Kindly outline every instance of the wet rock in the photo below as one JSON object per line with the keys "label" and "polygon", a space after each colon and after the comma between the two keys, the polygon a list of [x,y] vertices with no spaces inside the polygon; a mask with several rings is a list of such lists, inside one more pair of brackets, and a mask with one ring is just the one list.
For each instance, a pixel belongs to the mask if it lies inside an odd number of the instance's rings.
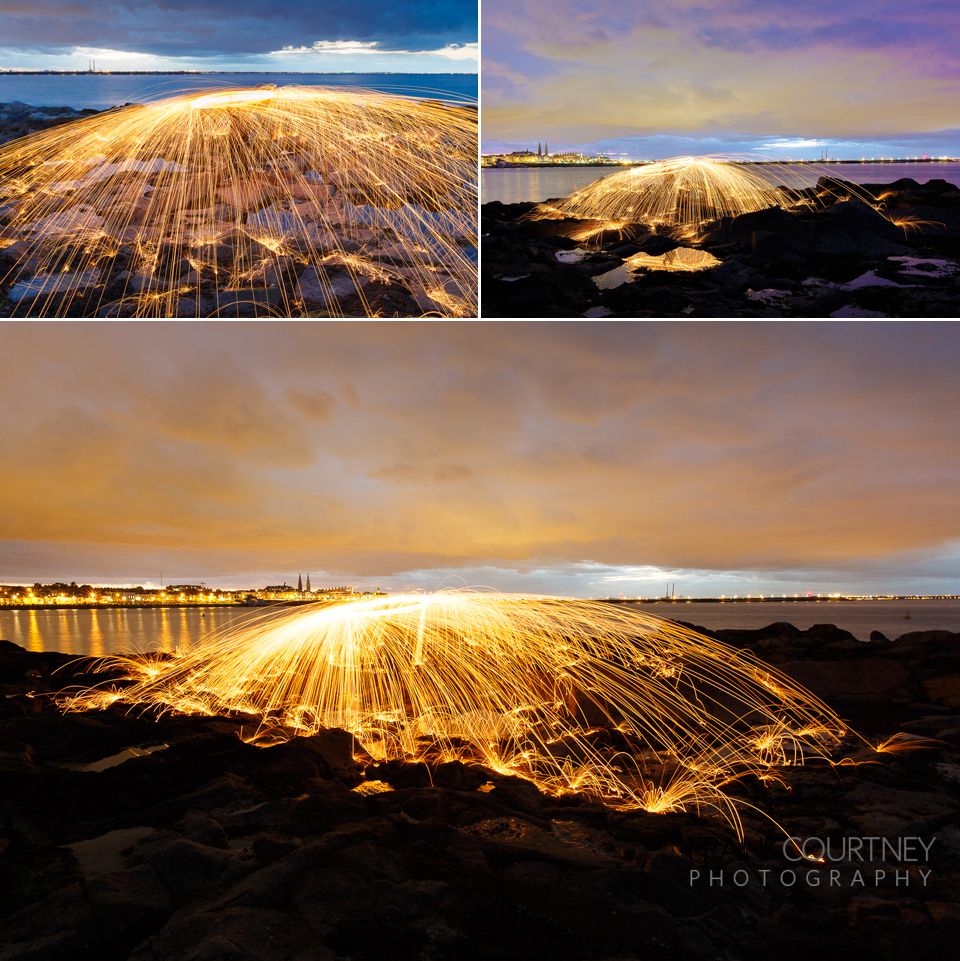
{"label": "wet rock", "polygon": [[269,865],[289,854],[297,848],[297,842],[289,837],[269,832],[265,832],[256,836],[252,843],[251,850],[258,865]]}
{"label": "wet rock", "polygon": [[244,907],[223,907],[216,911],[202,911],[176,918],[130,954],[129,961],[256,961],[334,961],[334,955],[317,942],[301,925],[292,925],[289,916],[282,911]]}
{"label": "wet rock", "polygon": [[322,275],[313,267],[309,267],[299,277],[299,288],[307,308],[323,307],[336,300],[354,295],[369,283],[369,278],[359,274],[350,275],[346,270],[336,271],[324,271]]}
{"label": "wet rock", "polygon": [[190,840],[209,847],[222,848],[228,847],[228,839],[226,833],[220,823],[202,811],[194,810],[187,812],[181,820],[176,823],[175,828],[177,833]]}
{"label": "wet rock", "polygon": [[928,699],[949,708],[960,708],[960,674],[943,677],[933,678],[921,682]]}
{"label": "wet rock", "polygon": [[488,819],[468,826],[464,831],[480,840],[487,858],[495,865],[511,864],[517,861],[546,861],[559,864],[569,864],[582,867],[603,865],[608,859],[594,852],[566,844],[556,838],[549,832],[516,817]]}
{"label": "wet rock", "polygon": [[[599,221],[531,218],[537,204],[485,204],[482,210],[484,311],[487,316],[645,317],[668,316],[726,317],[835,316],[958,316],[960,269],[960,190],[951,185],[904,183],[857,188],[834,181],[822,191],[818,208],[771,208],[705,225],[696,246],[718,257],[722,265],[695,273],[652,273],[609,290],[592,290],[583,281],[614,269],[641,250],[655,255],[677,244],[675,239],[645,232],[645,225],[626,225],[610,231]],[[586,256],[556,258],[557,251],[583,250]],[[775,290],[778,297],[757,296]]]}
{"label": "wet rock", "polygon": [[316,783],[309,795],[296,799],[285,812],[278,817],[276,826],[287,834],[307,836],[324,834],[344,824],[360,821],[366,817],[367,807],[362,797],[337,781]]}
{"label": "wet rock", "polygon": [[[803,630],[781,622],[758,630],[713,632],[737,648],[843,694],[826,697],[873,744],[901,729],[929,746],[879,755],[854,738],[845,749],[858,765],[789,767],[783,771],[790,789],[746,781],[733,790],[743,800],[744,842],[710,813],[613,811],[579,797],[546,797],[527,782],[469,764],[355,763],[352,738],[333,731],[264,749],[242,742],[237,734],[252,727],[250,718],[140,717],[118,710],[61,716],[49,699],[25,695],[84,675],[85,666],[61,655],[35,655],[0,642],[0,691],[17,712],[0,716],[0,747],[22,766],[0,775],[3,829],[0,841],[0,959],[132,958],[136,961],[288,961],[502,961],[546,957],[554,961],[736,957],[745,961],[869,955],[877,961],[948,955],[960,921],[953,906],[960,895],[960,768],[953,739],[960,731],[957,709],[934,701],[938,680],[960,677],[960,634],[915,631],[892,642],[862,643],[829,624]],[[905,892],[826,888],[696,887],[689,884],[689,869],[782,870],[782,836],[748,805],[755,804],[797,837],[935,836],[934,884]],[[154,741],[169,748],[96,773],[66,767]],[[613,730],[596,733],[615,744]]]}
{"label": "wet rock", "polygon": [[144,864],[132,867],[125,870],[93,879],[86,884],[85,893],[100,922],[117,926],[122,930],[135,930],[153,926],[163,920],[173,908],[174,899],[168,886],[152,866]]}
{"label": "wet rock", "polygon": [[895,838],[905,833],[927,837],[934,834],[939,827],[949,824],[960,814],[960,804],[951,797],[929,791],[909,791],[873,783],[859,785],[845,795],[845,804],[852,806],[851,821],[866,835]]}
{"label": "wet rock", "polygon": [[232,851],[211,847],[183,838],[172,838],[161,843],[156,841],[140,846],[146,849],[138,852],[134,856],[143,857],[168,889],[175,903],[184,904],[201,897],[206,898],[217,894],[246,873],[241,857]]}
{"label": "wet rock", "polygon": [[910,675],[904,665],[896,662],[876,660],[846,660],[842,670],[838,670],[836,662],[807,660],[803,661],[789,661],[778,665],[781,670],[823,698],[857,696],[869,697],[880,700],[888,697],[907,683]]}
{"label": "wet rock", "polygon": [[0,144],[45,129],[95,114],[99,111],[90,109],[76,110],[66,106],[37,107],[16,101],[0,104]]}

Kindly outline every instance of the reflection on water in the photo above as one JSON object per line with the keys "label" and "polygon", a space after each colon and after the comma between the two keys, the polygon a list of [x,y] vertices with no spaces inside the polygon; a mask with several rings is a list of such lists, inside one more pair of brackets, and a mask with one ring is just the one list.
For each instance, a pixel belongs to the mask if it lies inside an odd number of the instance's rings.
{"label": "reflection on water", "polygon": [[891,639],[912,631],[941,630],[960,632],[960,601],[946,600],[908,601],[891,600],[842,602],[825,600],[812,602],[688,603],[656,603],[640,605],[641,609],[657,615],[712,629],[755,629],[776,622],[788,622],[801,629],[806,629],[816,624],[833,624],[848,631],[861,640],[867,640],[872,630],[878,630]]}
{"label": "reflection on water", "polygon": [[[519,168],[485,168],[482,172],[482,202],[499,201],[503,203],[540,202],[553,198],[566,197],[575,190],[615,172],[619,168],[601,167],[558,167],[541,169]],[[797,165],[798,173],[807,174],[811,186],[824,173],[855,183],[889,183],[905,177],[924,183],[933,179],[943,179],[960,187],[960,163],[869,164],[837,164]]]}
{"label": "reflection on water", "polygon": [[[270,608],[129,608],[119,609],[38,610],[0,611],[0,639],[9,640],[33,651],[53,651],[100,656],[119,652],[172,651],[179,645],[189,648],[208,634],[263,618]],[[960,601],[875,601],[853,602],[822,601],[818,602],[684,603],[655,603],[639,605],[654,614],[708,628],[750,629],[783,620],[803,629],[819,623],[835,624],[864,640],[876,629],[893,638],[914,630],[945,630],[960,632]]]}
{"label": "reflection on water", "polygon": [[553,198],[565,197],[575,190],[619,171],[616,167],[559,167],[542,169],[510,168],[484,168],[481,177],[482,202],[499,201],[503,203],[540,202]]}
{"label": "reflection on water", "polygon": [[614,289],[637,278],[636,269],[643,268],[653,271],[680,272],[699,272],[719,265],[721,261],[709,252],[691,248],[680,247],[660,255],[652,255],[641,252],[625,259],[622,265],[609,271],[593,276],[593,281],[598,288],[603,290]]}
{"label": "reflection on water", "polygon": [[61,765],[64,769],[98,773],[120,765],[134,758],[146,756],[168,749],[169,745],[165,743],[156,743],[148,745],[135,745],[116,753],[92,762],[80,763],[65,763]]}
{"label": "reflection on water", "polygon": [[264,608],[126,608],[118,609],[102,609],[18,610],[0,611],[0,639],[9,640],[35,652],[48,651],[99,656],[120,652],[158,651],[171,652],[179,646],[190,647],[206,635],[264,614]]}
{"label": "reflection on water", "polygon": [[719,265],[721,261],[711,253],[698,249],[679,247],[660,255],[652,255],[642,252],[636,254],[626,259],[625,263],[632,268],[643,267],[653,271],[696,272],[706,270]]}

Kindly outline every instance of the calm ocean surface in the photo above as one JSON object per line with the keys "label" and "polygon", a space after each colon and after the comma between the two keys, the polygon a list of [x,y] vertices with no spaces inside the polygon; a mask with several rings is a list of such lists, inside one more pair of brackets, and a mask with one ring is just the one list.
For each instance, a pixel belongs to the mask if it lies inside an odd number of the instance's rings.
{"label": "calm ocean surface", "polygon": [[[264,615],[264,608],[190,608],[0,611],[0,639],[12,641],[32,651],[57,651],[73,654],[103,655],[121,651],[171,651],[179,644],[189,647],[209,633],[245,623]],[[753,628],[784,620],[804,629],[818,623],[832,623],[846,629],[861,639],[867,639],[872,630],[879,630],[893,638],[911,631],[939,629],[960,632],[960,601],[918,601],[822,602],[789,603],[682,603],[642,605],[642,610],[709,628]]]}
{"label": "calm ocean surface", "polygon": [[[573,191],[617,171],[613,167],[554,167],[538,169],[518,168],[485,168],[482,172],[482,192],[483,202],[499,201],[504,203],[537,202],[568,195]],[[819,164],[809,171],[811,186],[824,171],[854,183],[888,183],[903,177],[909,177],[923,183],[933,179],[944,179],[960,187],[960,163],[943,163],[892,164],[888,163],[848,164]],[[804,170],[804,165],[798,165],[798,169]]]}
{"label": "calm ocean surface", "polygon": [[476,101],[478,90],[476,74],[349,74],[219,73],[196,75],[130,75],[108,74],[50,75],[0,75],[0,103],[18,101],[37,106],[67,106],[77,109],[90,108],[103,109],[128,103],[139,103],[191,91],[229,87],[257,86],[261,84],[358,87],[385,92],[450,100]]}

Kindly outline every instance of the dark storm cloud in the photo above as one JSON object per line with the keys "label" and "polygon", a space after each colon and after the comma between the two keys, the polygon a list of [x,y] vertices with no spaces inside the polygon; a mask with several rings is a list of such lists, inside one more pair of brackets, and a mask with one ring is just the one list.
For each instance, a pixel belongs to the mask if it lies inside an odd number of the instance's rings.
{"label": "dark storm cloud", "polygon": [[142,576],[157,569],[231,579],[241,572],[321,569],[366,582],[435,584],[451,576],[506,587],[511,581],[574,594],[617,591],[671,571],[697,572],[702,584],[789,583],[903,588],[903,582],[943,585],[960,574],[960,443],[955,425],[960,328],[934,324],[685,324],[591,325],[184,325],[173,328],[129,325],[6,327],[0,365],[0,439],[6,462],[0,477],[0,578]]}
{"label": "dark storm cloud", "polygon": [[379,41],[384,49],[426,49],[449,43],[467,43],[477,39],[477,9],[475,0],[370,0],[355,4],[318,0],[203,0],[112,0],[86,3],[61,0],[33,0],[29,3],[5,3],[0,10],[0,46],[49,53],[79,46],[134,51],[169,57],[212,57],[261,55],[287,47],[311,46],[317,40]]}

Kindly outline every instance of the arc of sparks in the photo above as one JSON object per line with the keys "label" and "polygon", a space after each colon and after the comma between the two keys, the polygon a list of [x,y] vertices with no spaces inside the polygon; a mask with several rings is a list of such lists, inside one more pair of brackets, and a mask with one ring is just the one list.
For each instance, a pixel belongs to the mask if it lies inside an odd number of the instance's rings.
{"label": "arc of sparks", "polygon": [[[674,158],[634,167],[600,178],[555,204],[541,205],[532,217],[569,216],[603,221],[614,227],[636,222],[674,235],[679,239],[697,239],[705,225],[722,218],[733,217],[773,207],[816,209],[828,197],[839,199],[852,195],[876,208],[876,200],[853,185],[834,179],[828,170],[812,164],[753,164],[717,158],[688,156]],[[816,188],[811,180],[811,173],[818,176]]]}
{"label": "arc of sparks", "polygon": [[112,659],[108,665],[125,670],[127,678],[65,698],[64,707],[83,710],[117,702],[186,714],[237,712],[258,717],[259,737],[292,736],[334,727],[353,732],[360,758],[429,761],[461,759],[524,778],[551,794],[585,793],[613,807],[653,811],[714,810],[740,831],[738,807],[730,786],[747,777],[778,781],[784,768],[830,756],[848,734],[846,724],[820,700],[774,668],[696,632],[624,605],[565,599],[454,591],[394,596],[276,611],[215,636],[169,660]]}
{"label": "arc of sparks", "polygon": [[471,106],[353,89],[286,86],[186,94],[144,105],[109,111],[14,141],[0,148],[0,290],[13,305],[14,316],[48,317],[369,316],[474,316],[477,311],[477,114]]}

